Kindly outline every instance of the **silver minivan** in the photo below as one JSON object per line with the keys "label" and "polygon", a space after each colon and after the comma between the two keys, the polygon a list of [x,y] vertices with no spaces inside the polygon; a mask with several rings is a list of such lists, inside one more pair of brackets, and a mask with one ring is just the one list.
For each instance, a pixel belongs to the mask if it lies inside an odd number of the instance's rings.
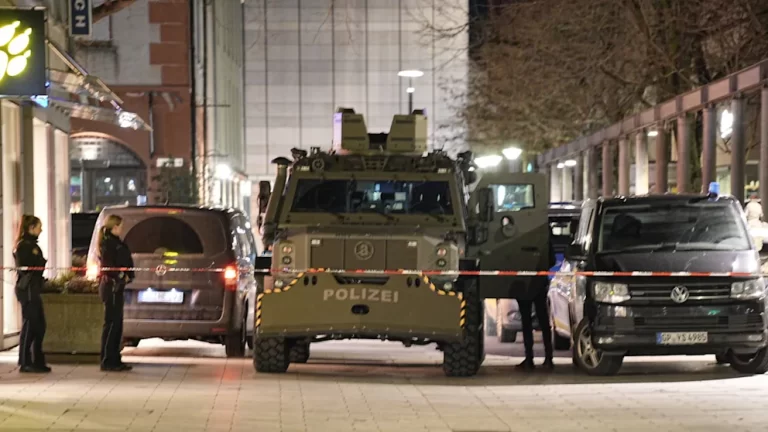
{"label": "silver minivan", "polygon": [[131,251],[135,266],[147,270],[137,271],[135,280],[125,287],[124,342],[126,346],[136,346],[141,339],[160,338],[167,340],[190,339],[225,344],[227,357],[243,356],[253,331],[256,285],[253,270],[256,254],[256,248],[249,221],[241,211],[219,208],[173,206],[110,206],[102,210],[97,221],[88,254],[87,278],[98,278],[99,266],[97,243],[100,229],[107,217],[114,214],[123,218],[123,240]]}

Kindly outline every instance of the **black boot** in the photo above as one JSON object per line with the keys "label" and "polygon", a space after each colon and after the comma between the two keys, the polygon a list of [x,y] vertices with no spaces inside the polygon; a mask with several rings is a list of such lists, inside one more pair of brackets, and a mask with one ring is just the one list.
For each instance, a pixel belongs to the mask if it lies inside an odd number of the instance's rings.
{"label": "black boot", "polygon": [[526,358],[524,361],[516,366],[516,369],[526,371],[531,371],[535,369],[535,365],[533,359],[531,358]]}
{"label": "black boot", "polygon": [[542,365],[543,368],[551,371],[552,370],[554,369],[554,365],[552,357],[547,357],[544,361]]}

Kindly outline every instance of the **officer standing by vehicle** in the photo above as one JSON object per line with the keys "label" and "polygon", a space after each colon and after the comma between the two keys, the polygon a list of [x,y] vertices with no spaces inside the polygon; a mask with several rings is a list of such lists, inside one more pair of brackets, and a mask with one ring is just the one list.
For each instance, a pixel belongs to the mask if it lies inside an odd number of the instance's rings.
{"label": "officer standing by vehicle", "polygon": [[[552,330],[549,324],[549,312],[547,302],[547,295],[549,280],[548,276],[539,276],[534,278],[523,298],[518,299],[519,311],[521,315],[523,338],[525,353],[525,360],[516,367],[520,369],[529,371],[534,369],[533,334],[532,312],[535,307],[541,330],[545,351],[545,359],[542,367],[549,370],[554,369],[553,354]],[[549,262],[548,269],[554,267],[556,263],[555,253],[550,234],[549,249]]]}
{"label": "officer standing by vehicle", "polygon": [[20,346],[18,364],[22,373],[45,373],[50,372],[51,368],[47,366],[42,348],[43,340],[46,330],[46,322],[41,295],[44,282],[43,269],[47,263],[38,244],[38,238],[42,230],[42,222],[38,217],[31,215],[22,215],[14,256],[17,267],[37,267],[41,269],[18,271],[18,277],[15,288],[17,298],[21,305],[23,322],[20,334]]}
{"label": "officer standing by vehicle", "polygon": [[[105,315],[101,343],[101,371],[130,371],[132,367],[122,362],[120,351],[122,347],[124,294],[125,285],[134,279],[134,271],[109,270],[102,272],[99,284],[99,295],[105,307]],[[133,262],[130,251],[126,245],[120,238],[123,219],[116,215],[110,215],[101,229],[99,240],[99,251],[102,268],[133,268]]]}

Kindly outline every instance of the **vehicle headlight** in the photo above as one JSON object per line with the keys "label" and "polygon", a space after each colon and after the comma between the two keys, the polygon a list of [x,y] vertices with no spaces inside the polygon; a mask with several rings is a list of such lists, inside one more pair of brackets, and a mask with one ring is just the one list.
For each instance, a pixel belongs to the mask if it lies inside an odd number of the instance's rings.
{"label": "vehicle headlight", "polygon": [[290,244],[283,244],[281,247],[281,252],[286,255],[291,254],[293,251],[293,246]]}
{"label": "vehicle headlight", "polygon": [[593,292],[595,300],[602,303],[619,303],[630,300],[630,296],[628,287],[626,284],[602,282],[597,282],[593,284]]}
{"label": "vehicle headlight", "polygon": [[285,256],[281,258],[283,259],[281,260],[284,265],[290,265],[292,262],[292,258],[289,256]]}
{"label": "vehicle headlight", "polygon": [[765,282],[763,278],[760,278],[746,281],[734,282],[731,286],[731,297],[738,299],[755,299],[763,297],[765,294]]}

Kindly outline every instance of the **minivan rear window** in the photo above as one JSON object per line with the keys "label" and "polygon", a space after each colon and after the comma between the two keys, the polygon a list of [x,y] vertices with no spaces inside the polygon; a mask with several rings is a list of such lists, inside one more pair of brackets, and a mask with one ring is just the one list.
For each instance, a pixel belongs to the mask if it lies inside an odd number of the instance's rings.
{"label": "minivan rear window", "polygon": [[204,254],[203,242],[191,225],[181,219],[165,216],[157,216],[142,220],[132,227],[125,235],[125,242],[132,253],[145,254],[151,254],[168,251],[180,254]]}

